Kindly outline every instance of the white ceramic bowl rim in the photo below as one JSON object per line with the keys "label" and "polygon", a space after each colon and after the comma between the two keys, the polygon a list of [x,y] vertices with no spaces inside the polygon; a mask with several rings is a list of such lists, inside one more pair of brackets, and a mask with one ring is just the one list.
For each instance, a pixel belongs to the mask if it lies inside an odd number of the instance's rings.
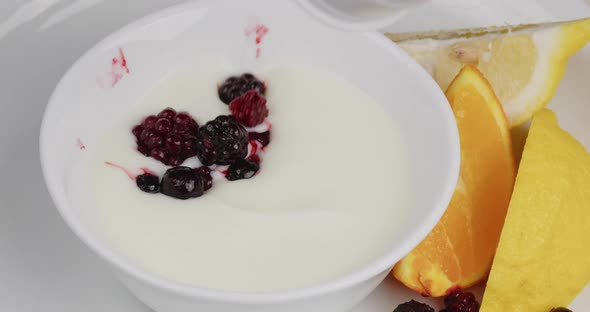
{"label": "white ceramic bowl rim", "polygon": [[[364,1],[363,5],[365,9],[371,9],[376,5],[387,8],[391,8],[391,10],[380,15],[359,17],[355,12],[347,11],[338,12],[338,15],[319,4],[329,1],[321,0],[297,0],[300,6],[317,19],[326,24],[343,30],[352,31],[375,31],[384,28],[393,24],[398,20],[406,15],[406,13],[414,7],[423,5],[431,0],[416,0],[394,1],[382,0]],[[356,2],[356,0],[349,0],[349,2]],[[332,0],[338,2],[343,0]],[[339,13],[346,14],[341,16]]]}
{"label": "white ceramic bowl rim", "polygon": [[[449,130],[449,150],[451,162],[448,164],[450,173],[447,177],[437,202],[438,204],[428,218],[419,225],[411,235],[412,239],[405,241],[403,245],[397,246],[363,268],[333,280],[305,288],[267,292],[253,293],[210,289],[192,286],[167,279],[139,268],[126,260],[105,246],[88,231],[74,215],[69,212],[69,201],[49,174],[49,160],[45,152],[53,148],[45,134],[48,127],[47,115],[54,110],[57,104],[55,97],[59,90],[65,88],[63,83],[77,65],[92,51],[107,41],[141,25],[150,20],[167,16],[171,13],[194,7],[194,3],[189,3],[177,5],[142,18],[125,26],[102,40],[78,59],[70,68],[59,82],[46,107],[40,133],[40,155],[43,175],[50,194],[58,210],[66,222],[79,237],[95,252],[123,272],[149,284],[155,285],[164,290],[190,297],[229,302],[248,303],[269,303],[313,297],[347,288],[359,283],[390,269],[392,265],[415,247],[430,231],[436,224],[443,214],[452,195],[458,178],[460,158],[459,145],[459,139],[454,116],[450,107],[441,109],[444,126]],[[382,45],[384,49],[395,50],[399,48],[393,44],[384,35],[374,32],[370,32],[361,34]],[[432,78],[413,60],[408,56],[403,54],[404,61],[418,73],[426,81]],[[436,84],[432,81],[429,92],[439,95],[441,104],[447,101]]]}
{"label": "white ceramic bowl rim", "polygon": [[374,31],[385,27],[391,25],[406,14],[407,10],[401,10],[394,13],[379,17],[375,17],[369,20],[359,21],[361,20],[354,21],[346,20],[338,18],[318,8],[309,0],[298,0],[298,2],[307,12],[326,24],[343,30],[354,31]]}

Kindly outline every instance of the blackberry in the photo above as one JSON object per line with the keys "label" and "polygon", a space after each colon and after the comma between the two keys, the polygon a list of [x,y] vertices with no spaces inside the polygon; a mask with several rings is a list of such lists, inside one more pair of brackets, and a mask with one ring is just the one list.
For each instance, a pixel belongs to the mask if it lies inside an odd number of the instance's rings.
{"label": "blackberry", "polygon": [[242,95],[236,98],[229,104],[229,108],[233,116],[242,124],[248,127],[253,127],[263,122],[269,113],[266,104],[266,99],[256,90],[249,90]]}
{"label": "blackberry", "polygon": [[136,183],[139,189],[147,193],[159,193],[160,191],[160,181],[158,176],[149,173],[145,173],[140,175],[136,177]]}
{"label": "blackberry", "polygon": [[399,305],[395,308],[393,312],[434,312],[434,309],[428,305],[423,303],[418,302],[414,300],[412,300],[407,302]]}
{"label": "blackberry", "polygon": [[447,312],[479,312],[479,304],[475,297],[472,293],[459,291],[454,291],[444,299],[445,308]]}
{"label": "blackberry", "polygon": [[230,104],[234,99],[240,96],[250,90],[257,90],[261,94],[265,94],[266,88],[264,84],[253,75],[249,73],[245,73],[240,76],[233,76],[228,78],[219,86],[218,91],[219,98],[226,104]]}
{"label": "blackberry", "polygon": [[558,308],[554,308],[549,312],[571,312],[573,311],[567,308],[561,307],[556,307]]}
{"label": "blackberry", "polygon": [[258,156],[254,155],[246,159],[240,159],[231,164],[227,170],[226,179],[232,181],[243,179],[248,179],[252,177],[259,171],[260,167],[259,162],[260,162]]}
{"label": "blackberry", "polygon": [[252,141],[256,141],[262,144],[263,147],[267,146],[270,142],[270,131],[268,131],[260,133],[256,132],[249,132],[249,140]]}
{"label": "blackberry", "polygon": [[195,171],[189,167],[178,166],[167,170],[162,179],[160,188],[162,194],[179,199],[185,199],[199,197],[204,193],[203,178]]}
{"label": "blackberry", "polygon": [[202,178],[203,179],[204,191],[208,190],[212,187],[213,181],[211,174],[211,170],[209,167],[205,166],[201,166],[201,167],[194,169]]}
{"label": "blackberry", "polygon": [[198,134],[199,124],[187,113],[181,112],[177,113],[173,108],[166,108],[156,115],[151,115],[145,118],[140,124],[136,125],[132,128],[132,133],[136,138],[138,151],[147,157],[151,157],[169,166],[178,166],[188,158],[196,155],[195,148],[196,135]]}
{"label": "blackberry", "polygon": [[196,154],[203,165],[208,166],[213,164],[222,165],[229,165],[238,160],[246,157],[248,152],[248,134],[245,128],[232,116],[221,115],[199,128],[196,143]]}

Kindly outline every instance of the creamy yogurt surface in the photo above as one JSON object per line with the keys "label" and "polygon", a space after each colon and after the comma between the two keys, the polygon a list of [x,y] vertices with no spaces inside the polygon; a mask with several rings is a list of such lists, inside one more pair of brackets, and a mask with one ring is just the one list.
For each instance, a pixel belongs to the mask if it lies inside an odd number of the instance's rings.
{"label": "creamy yogurt surface", "polygon": [[[95,148],[89,149],[88,167],[89,187],[95,202],[93,214],[100,230],[115,249],[143,269],[175,281],[207,288],[251,292],[263,292],[305,287],[337,278],[367,265],[392,248],[392,242],[398,234],[396,228],[409,198],[406,187],[409,176],[407,150],[392,120],[373,99],[351,84],[335,75],[316,68],[300,65],[277,64],[255,73],[267,83],[268,121],[272,123],[271,142],[262,154],[261,171],[251,179],[228,182],[218,172],[212,188],[199,198],[180,200],[157,194],[143,193],[122,170],[105,164],[105,160],[139,172],[139,168],[146,167],[162,176],[167,167],[138,153],[130,128],[148,115],[157,113],[166,107],[188,112],[202,125],[217,116],[229,114],[228,107],[218,99],[217,85],[234,72],[225,64],[212,61],[169,76],[149,91],[131,111],[114,122]],[[198,166],[198,159],[186,160],[185,165]]]}

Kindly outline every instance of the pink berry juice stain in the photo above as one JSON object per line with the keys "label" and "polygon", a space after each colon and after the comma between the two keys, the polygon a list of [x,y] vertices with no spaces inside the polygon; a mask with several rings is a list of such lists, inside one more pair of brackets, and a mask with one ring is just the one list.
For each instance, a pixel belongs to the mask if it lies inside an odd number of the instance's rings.
{"label": "pink berry juice stain", "polygon": [[122,49],[123,48],[118,48],[116,56],[111,59],[110,70],[106,75],[102,76],[97,76],[97,83],[101,88],[110,87],[115,87],[119,81],[127,75],[131,73],[128,64],[127,59]]}
{"label": "pink berry juice stain", "polygon": [[111,71],[111,86],[113,87],[123,78],[125,74],[129,74],[130,72],[129,68],[127,64],[127,60],[122,48],[118,48],[118,57],[114,57],[112,60]]}
{"label": "pink berry juice stain", "polygon": [[76,144],[77,148],[81,151],[86,150],[86,146],[85,145],[80,138],[77,138],[76,140]]}
{"label": "pink berry juice stain", "polygon": [[144,167],[138,169],[142,172],[137,174],[130,169],[120,165],[107,161],[105,161],[104,164],[121,170],[132,180],[136,180],[137,176],[142,174],[146,174],[147,173],[157,175],[153,171],[148,168]]}
{"label": "pink berry juice stain", "polygon": [[245,32],[245,36],[249,38],[253,38],[255,43],[256,49],[256,58],[259,58],[261,55],[261,47],[263,39],[265,38],[269,31],[269,28],[265,25],[260,23],[256,23],[256,24],[246,27]]}

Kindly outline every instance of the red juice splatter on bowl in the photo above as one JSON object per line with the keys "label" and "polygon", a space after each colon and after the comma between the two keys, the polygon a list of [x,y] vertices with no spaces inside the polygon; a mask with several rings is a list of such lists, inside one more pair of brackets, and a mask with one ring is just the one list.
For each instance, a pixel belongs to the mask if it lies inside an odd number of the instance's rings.
{"label": "red juice splatter on bowl", "polygon": [[86,146],[85,145],[80,138],[77,138],[76,141],[76,146],[77,146],[80,151],[81,149],[81,151],[86,149]]}
{"label": "red juice splatter on bowl", "polygon": [[122,48],[118,48],[116,56],[111,59],[110,66],[110,71],[103,75],[98,75],[96,79],[98,86],[102,88],[110,88],[115,87],[120,80],[124,78],[124,76],[129,74],[130,72],[127,59],[124,52],[123,52]]}
{"label": "red juice splatter on bowl", "polygon": [[153,171],[148,168],[144,167],[138,169],[142,172],[140,173],[135,173],[130,169],[120,165],[113,163],[109,161],[105,161],[104,164],[121,170],[132,180],[136,179],[138,175],[148,173],[156,175]]}
{"label": "red juice splatter on bowl", "polygon": [[121,47],[118,50],[118,56],[112,58],[111,73],[111,86],[113,87],[123,78],[125,74],[129,74],[130,72],[129,68],[127,64],[127,60],[123,51]]}
{"label": "red juice splatter on bowl", "polygon": [[249,26],[245,29],[245,33],[246,37],[254,39],[256,47],[256,58],[259,58],[261,54],[261,45],[263,40],[268,33],[269,32],[269,28],[263,24],[259,23],[257,23],[250,26]]}

